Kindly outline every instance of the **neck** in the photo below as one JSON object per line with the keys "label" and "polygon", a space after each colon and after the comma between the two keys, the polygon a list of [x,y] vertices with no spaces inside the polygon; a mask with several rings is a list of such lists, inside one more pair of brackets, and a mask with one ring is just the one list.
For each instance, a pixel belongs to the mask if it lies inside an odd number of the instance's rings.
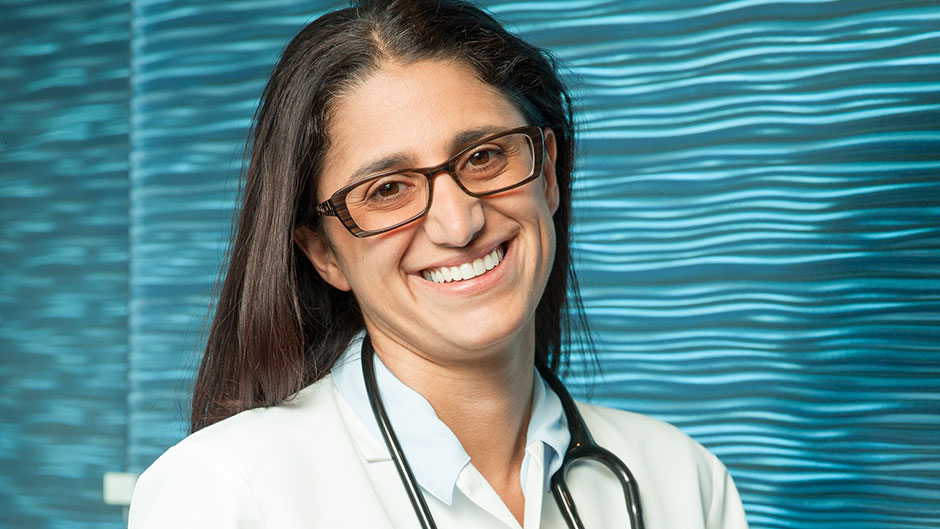
{"label": "neck", "polygon": [[525,506],[519,479],[531,409],[534,368],[534,329],[529,329],[507,345],[482,354],[472,354],[473,361],[444,362],[410,350],[394,340],[387,339],[379,333],[370,333],[376,353],[393,374],[428,400],[438,416],[454,433],[475,466],[503,500],[521,525]]}

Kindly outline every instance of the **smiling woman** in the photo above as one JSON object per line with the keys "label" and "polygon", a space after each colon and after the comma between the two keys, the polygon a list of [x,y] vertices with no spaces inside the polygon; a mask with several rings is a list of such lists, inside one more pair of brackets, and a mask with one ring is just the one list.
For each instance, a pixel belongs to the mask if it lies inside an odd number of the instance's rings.
{"label": "smiling woman", "polygon": [[[549,276],[555,252],[555,237],[552,216],[559,204],[554,164],[556,157],[555,136],[550,127],[527,127],[526,118],[503,93],[479,79],[472,68],[454,60],[428,59],[403,64],[392,57],[334,104],[328,131],[332,148],[316,187],[317,199],[343,194],[348,217],[370,230],[357,233],[374,237],[350,237],[343,223],[328,220],[296,231],[297,240],[322,278],[335,288],[353,292],[361,310],[365,326],[384,363],[412,388],[439,376],[428,368],[453,369],[453,363],[477,366],[490,356],[508,355],[531,367],[534,353],[534,313]],[[395,160],[389,171],[354,182],[351,189],[342,186],[363,160]],[[514,158],[484,179],[481,170],[470,165],[482,155],[497,156]],[[409,196],[389,206],[389,198],[374,198],[374,185],[394,181],[397,193]],[[446,270],[451,274],[450,282],[428,281],[423,274]],[[490,253],[504,254],[498,266],[486,271],[484,257]],[[534,173],[535,144],[546,146],[539,173]],[[516,134],[476,137],[482,131],[519,131],[529,132]],[[456,156],[432,169],[412,170],[407,167],[436,165],[456,152]],[[480,260],[485,273],[474,273],[474,262]],[[424,369],[425,373],[403,374],[410,369]],[[416,356],[429,359],[427,364],[412,361]],[[477,160],[483,171],[493,170]]]}
{"label": "smiling woman", "polygon": [[[581,315],[568,246],[574,136],[569,99],[547,54],[511,35],[487,14],[464,1],[368,1],[314,20],[288,45],[266,88],[257,118],[236,236],[193,400],[192,434],[161,457],[139,480],[131,510],[131,527],[473,527],[579,527],[581,516],[588,527],[735,528],[747,526],[735,488],[721,462],[673,427],[639,415],[573,402],[553,373],[562,364],[562,332],[576,333],[567,314]],[[566,480],[571,463],[585,455],[606,465],[584,464]],[[550,487],[556,501],[542,501]]]}

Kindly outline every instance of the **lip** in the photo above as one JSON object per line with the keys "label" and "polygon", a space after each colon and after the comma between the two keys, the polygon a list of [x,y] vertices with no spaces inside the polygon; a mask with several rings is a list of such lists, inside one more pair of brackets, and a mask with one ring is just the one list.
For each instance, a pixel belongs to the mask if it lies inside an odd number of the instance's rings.
{"label": "lip", "polygon": [[502,260],[492,269],[487,271],[483,274],[467,280],[438,283],[426,280],[420,275],[420,271],[416,274],[410,274],[411,279],[418,282],[425,288],[442,293],[468,295],[487,290],[497,283],[507,274],[508,268],[505,264],[515,257],[513,249],[515,241],[515,237],[492,245],[477,256],[462,260],[456,260],[444,261],[443,264],[432,266],[427,268],[434,268],[438,266],[455,266],[484,256],[499,246],[503,246],[504,255]]}

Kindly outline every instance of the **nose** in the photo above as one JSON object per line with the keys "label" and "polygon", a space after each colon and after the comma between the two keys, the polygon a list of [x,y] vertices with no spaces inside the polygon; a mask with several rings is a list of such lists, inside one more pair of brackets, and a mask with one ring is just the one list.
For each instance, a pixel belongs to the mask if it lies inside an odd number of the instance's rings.
{"label": "nose", "polygon": [[453,247],[463,247],[470,243],[483,229],[485,221],[481,200],[466,194],[458,185],[451,175],[445,172],[438,174],[433,183],[433,190],[431,200],[431,205],[424,223],[424,229],[430,240],[436,244]]}

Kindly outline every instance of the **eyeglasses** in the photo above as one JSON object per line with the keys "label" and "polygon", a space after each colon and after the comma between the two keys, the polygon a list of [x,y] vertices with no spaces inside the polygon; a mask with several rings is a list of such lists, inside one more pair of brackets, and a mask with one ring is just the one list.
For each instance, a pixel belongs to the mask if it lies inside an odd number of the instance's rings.
{"label": "eyeglasses", "polygon": [[327,200],[316,206],[316,214],[337,217],[352,235],[360,238],[380,234],[412,222],[425,215],[430,210],[434,179],[443,172],[450,174],[463,192],[472,197],[485,197],[521,186],[537,178],[541,173],[543,146],[543,131],[537,125],[508,130],[485,138],[463,149],[445,162],[433,167],[396,170],[369,176],[339,189]]}

